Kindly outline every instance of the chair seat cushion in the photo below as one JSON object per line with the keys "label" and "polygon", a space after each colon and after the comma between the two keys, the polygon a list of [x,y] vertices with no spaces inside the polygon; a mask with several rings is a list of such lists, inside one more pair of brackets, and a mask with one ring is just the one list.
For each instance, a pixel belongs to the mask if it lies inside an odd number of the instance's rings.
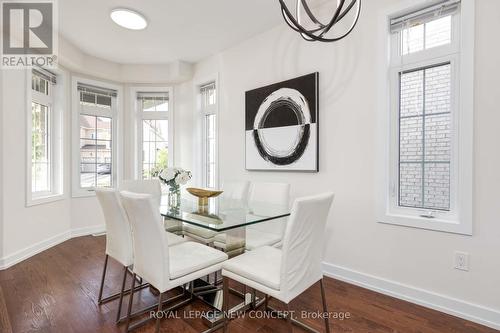
{"label": "chair seat cushion", "polygon": [[[249,228],[246,228],[246,250],[253,250],[260,247],[268,245],[270,246],[276,244],[280,242],[282,238],[280,234],[271,233]],[[215,236],[215,245],[222,248],[230,250],[236,248],[240,247],[239,244],[227,244],[226,239],[226,234],[219,234]]]}
{"label": "chair seat cushion", "polygon": [[195,242],[184,242],[168,248],[169,249],[170,269],[170,279],[176,279],[178,278],[227,260],[228,256],[224,253],[215,249]]}
{"label": "chair seat cushion", "polygon": [[282,255],[280,250],[276,248],[268,246],[264,246],[235,257],[227,261],[223,265],[223,274],[225,270],[241,276],[272,289],[280,291],[280,279],[281,259]]}
{"label": "chair seat cushion", "polygon": [[168,244],[169,246],[173,246],[182,243],[187,241],[184,238],[174,234],[170,232],[167,232],[167,236]]}

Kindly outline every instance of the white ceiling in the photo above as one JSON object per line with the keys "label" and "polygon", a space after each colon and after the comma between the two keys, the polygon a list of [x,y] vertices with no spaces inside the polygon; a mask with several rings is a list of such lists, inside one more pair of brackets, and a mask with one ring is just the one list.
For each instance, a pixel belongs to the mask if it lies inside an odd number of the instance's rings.
{"label": "white ceiling", "polygon": [[[111,0],[59,0],[59,20],[60,34],[87,54],[118,63],[131,64],[149,64],[166,63],[177,60],[195,62],[280,24],[285,24],[281,16],[278,0]],[[109,17],[110,11],[117,7],[124,7],[136,10],[145,15],[149,23],[148,27],[141,31],[133,31],[117,26]]]}

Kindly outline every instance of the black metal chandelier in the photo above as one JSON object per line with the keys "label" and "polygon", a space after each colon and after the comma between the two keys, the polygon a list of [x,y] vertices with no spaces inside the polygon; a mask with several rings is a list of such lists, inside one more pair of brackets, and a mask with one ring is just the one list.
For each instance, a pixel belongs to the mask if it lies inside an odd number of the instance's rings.
{"label": "black metal chandelier", "polygon": [[[352,0],[347,4],[346,0],[330,0],[333,1],[337,1],[337,7],[332,17],[328,23],[322,23],[313,13],[307,2],[309,0],[296,0],[295,15],[292,14],[285,1],[286,0],[280,0],[282,14],[287,24],[294,30],[300,33],[303,38],[308,41],[334,42],[342,39],[352,32],[359,19],[361,8],[361,0]],[[355,9],[354,18],[351,24],[344,33],[331,36],[328,36],[329,32],[343,19],[354,7]]]}

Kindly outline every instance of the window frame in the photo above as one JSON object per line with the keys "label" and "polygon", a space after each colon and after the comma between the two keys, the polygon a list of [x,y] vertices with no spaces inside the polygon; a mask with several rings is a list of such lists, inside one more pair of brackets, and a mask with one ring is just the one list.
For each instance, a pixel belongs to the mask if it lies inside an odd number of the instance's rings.
{"label": "window frame", "polygon": [[[196,85],[198,112],[197,116],[200,120],[200,127],[201,125],[200,133],[201,161],[200,166],[202,187],[208,187],[208,180],[207,176],[208,170],[207,125],[207,116],[211,115],[215,115],[215,166],[214,170],[215,174],[215,183],[213,188],[217,189],[219,186],[219,130],[219,87],[218,74],[216,76],[199,81]],[[215,87],[215,104],[204,108],[201,91],[199,90],[204,86],[214,83]]]}
{"label": "window frame", "polygon": [[84,188],[80,187],[80,130],[79,118],[81,113],[80,102],[80,94],[77,87],[79,83],[88,85],[117,91],[117,97],[113,98],[114,104],[109,112],[95,110],[90,113],[83,113],[93,116],[111,117],[112,123],[112,188],[119,188],[121,181],[121,177],[123,162],[122,151],[123,147],[122,140],[122,126],[123,110],[122,108],[123,90],[122,86],[111,83],[105,81],[89,79],[84,77],[73,76],[71,88],[72,102],[72,193],[72,197],[84,197],[95,196],[95,188]]}
{"label": "window frame", "polygon": [[[175,116],[174,103],[174,90],[172,86],[135,86],[130,88],[130,98],[132,105],[132,109],[134,113],[135,132],[134,139],[135,150],[134,159],[134,175],[135,179],[143,179],[142,171],[143,153],[143,145],[142,120],[168,120],[168,166],[174,166],[174,158],[175,154],[174,143],[174,120]],[[148,112],[149,116],[148,118],[144,118],[145,113],[141,109],[138,102],[137,94],[141,92],[156,93],[168,93],[168,112]]]}
{"label": "window frame", "polygon": [[[400,47],[398,34],[391,34],[389,30],[389,19],[401,13],[424,7],[436,1],[421,1],[413,7],[395,6],[382,13],[379,19],[380,28],[380,40],[385,40],[379,63],[379,74],[380,78],[379,91],[381,98],[379,102],[379,127],[381,131],[379,142],[381,148],[378,172],[384,176],[379,178],[377,187],[382,195],[377,195],[377,222],[468,235],[472,235],[473,228],[472,222],[473,112],[473,82],[474,8],[473,0],[462,0],[460,12],[452,18],[452,44],[428,49],[404,56],[404,60],[395,52]],[[434,218],[423,217],[429,210],[425,209],[400,207],[398,203],[399,191],[399,96],[400,87],[399,73],[449,62],[451,66],[452,116],[452,144],[450,178],[450,212],[432,210]]]}
{"label": "window frame", "polygon": [[[63,182],[63,146],[62,142],[63,130],[63,110],[65,101],[64,90],[64,74],[60,71],[52,71],[57,77],[57,83],[53,84],[49,83],[49,96],[32,90],[32,84],[33,70],[30,68],[26,70],[26,162],[26,207],[48,203],[61,200],[65,198]],[[35,100],[40,101],[42,105],[46,105],[49,109],[49,148],[50,170],[50,182],[51,190],[43,192],[32,192],[32,124],[32,102]]]}

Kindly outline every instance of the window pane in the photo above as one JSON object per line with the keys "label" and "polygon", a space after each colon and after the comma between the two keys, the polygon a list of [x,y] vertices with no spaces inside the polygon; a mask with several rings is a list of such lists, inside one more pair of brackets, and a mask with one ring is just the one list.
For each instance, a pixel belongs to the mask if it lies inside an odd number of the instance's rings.
{"label": "window pane", "polygon": [[160,171],[168,166],[168,120],[143,120],[143,177],[146,179],[157,177]]}
{"label": "window pane", "polygon": [[96,139],[97,138],[96,127],[96,123],[97,117],[93,116],[84,115],[80,115],[80,138]]}
{"label": "window pane", "polygon": [[400,35],[401,37],[401,51],[402,55],[405,55],[452,43],[451,42],[452,18],[451,16],[446,16],[424,23],[414,25],[402,30]]}
{"label": "window pane", "polygon": [[400,81],[400,116],[403,117],[409,116],[418,115],[423,113],[423,77],[424,71],[422,70],[415,71],[401,74]]}
{"label": "window pane", "polygon": [[425,108],[426,114],[449,112],[451,111],[451,65],[448,64],[430,68],[425,70]]}
{"label": "window pane", "polygon": [[145,112],[157,112],[161,111],[164,112],[168,111],[168,105],[169,101],[167,97],[163,96],[153,96],[149,97],[139,97],[139,99],[141,103],[142,111]]}
{"label": "window pane", "polygon": [[400,166],[400,191],[399,202],[400,206],[411,207],[422,207],[422,165],[419,163],[401,163]]}
{"label": "window pane", "polygon": [[444,161],[449,162],[451,158],[451,118],[450,114],[427,116],[425,120],[425,161]]}
{"label": "window pane", "polygon": [[32,188],[32,192],[49,192],[52,190],[51,185],[51,164],[50,149],[51,145],[50,140],[50,109],[46,106],[38,103],[32,102],[32,126],[31,131],[32,149],[31,153],[32,159],[32,171],[31,176]]}
{"label": "window pane", "polygon": [[97,139],[100,140],[111,140],[112,136],[111,128],[112,126],[112,119],[108,117],[97,117]]}
{"label": "window pane", "polygon": [[425,26],[425,48],[428,49],[439,46],[451,43],[451,16],[447,16],[433,21],[428,22]]}
{"label": "window pane", "polygon": [[402,38],[402,54],[404,55],[424,50],[424,25],[422,24],[411,27],[402,30],[401,34]]}
{"label": "window pane", "polygon": [[402,162],[415,161],[421,161],[423,152],[423,121],[421,117],[413,117],[411,118],[407,118],[401,119],[400,126],[400,159]]}
{"label": "window pane", "polygon": [[429,163],[425,165],[424,189],[425,187],[424,199],[425,197],[424,206],[427,208],[446,210],[450,209],[450,163]]}
{"label": "window pane", "polygon": [[108,117],[101,117],[85,115],[80,115],[80,173],[80,185],[82,188],[107,186],[112,186],[112,119]]}
{"label": "window pane", "polygon": [[400,144],[399,151],[400,170],[399,189],[399,205],[407,207],[450,210],[450,172],[452,145],[451,86],[451,68],[450,63],[429,68],[425,68],[411,73],[404,73],[400,75],[401,95],[400,107],[399,140]]}

